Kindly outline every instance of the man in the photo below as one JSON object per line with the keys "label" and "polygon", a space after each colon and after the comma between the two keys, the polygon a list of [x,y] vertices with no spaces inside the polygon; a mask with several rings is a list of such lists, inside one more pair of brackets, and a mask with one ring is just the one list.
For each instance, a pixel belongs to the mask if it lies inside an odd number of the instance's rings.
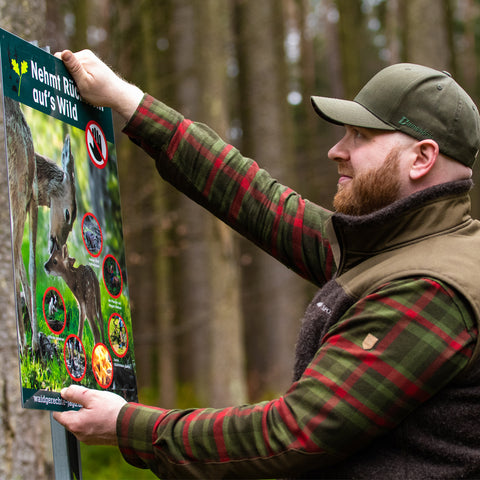
{"label": "man", "polygon": [[338,163],[339,179],[334,213],[313,204],[271,178],[267,172],[226,143],[204,125],[196,124],[118,77],[91,53],[57,53],[75,78],[81,95],[92,104],[112,107],[128,120],[124,132],[155,159],[158,171],[168,181],[292,269],[322,287],[306,310],[297,345],[294,381],[283,397],[259,404],[217,409],[169,410],[128,403],[113,394],[72,386],[61,392],[64,398],[85,406],[77,412],[55,413],[55,418],[84,442],[118,445],[127,461],[141,468],[149,468],[161,478],[266,478],[289,477],[312,478],[478,478],[480,474],[480,426],[477,413],[480,397],[480,370],[477,350],[480,313],[480,260],[480,223],[470,217],[471,170],[480,144],[479,114],[471,99],[448,74],[416,65],[400,64],[384,69],[366,84],[353,102],[313,96],[314,109],[328,121],[345,125],[345,135],[329,152],[328,157]]}

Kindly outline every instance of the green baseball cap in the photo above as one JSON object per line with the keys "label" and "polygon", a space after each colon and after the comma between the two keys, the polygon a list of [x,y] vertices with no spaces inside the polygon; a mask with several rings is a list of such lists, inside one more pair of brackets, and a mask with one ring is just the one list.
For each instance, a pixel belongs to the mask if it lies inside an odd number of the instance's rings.
{"label": "green baseball cap", "polygon": [[402,63],[387,67],[380,71],[362,88],[353,101],[315,96],[311,97],[312,104],[318,114],[331,123],[402,132],[419,140],[429,138],[436,141],[442,153],[470,167],[474,164],[480,145],[480,117],[476,106],[470,97],[447,72],[438,71],[421,65]]}

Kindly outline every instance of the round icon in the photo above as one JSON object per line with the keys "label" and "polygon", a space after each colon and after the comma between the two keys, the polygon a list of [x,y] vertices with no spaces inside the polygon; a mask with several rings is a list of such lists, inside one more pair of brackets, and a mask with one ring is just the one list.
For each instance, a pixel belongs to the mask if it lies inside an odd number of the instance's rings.
{"label": "round icon", "polygon": [[97,219],[94,215],[90,213],[86,213],[83,217],[82,222],[82,236],[85,247],[91,256],[95,257],[99,256],[102,250],[103,246],[103,237],[100,225]]}
{"label": "round icon", "polygon": [[85,350],[81,341],[78,336],[72,334],[67,337],[64,346],[64,360],[69,376],[75,381],[80,381],[84,378],[86,371],[86,357]]}
{"label": "round icon", "polygon": [[128,335],[123,318],[117,313],[113,313],[110,317],[108,325],[108,333],[111,347],[114,353],[120,358],[125,356],[127,352],[128,348]]}
{"label": "round icon", "polygon": [[45,292],[43,299],[43,312],[46,323],[51,332],[57,335],[61,334],[64,331],[66,323],[66,311],[63,298],[59,291],[54,287],[49,287]]}
{"label": "round icon", "polygon": [[123,279],[121,270],[117,260],[114,256],[110,255],[106,255],[103,262],[103,277],[105,286],[110,295],[114,298],[118,298],[122,292],[123,284]]}
{"label": "round icon", "polygon": [[102,169],[106,167],[108,156],[108,147],[105,135],[100,125],[96,121],[91,121],[86,125],[85,136],[87,149],[90,159],[97,168]]}
{"label": "round icon", "polygon": [[98,384],[103,388],[108,388],[111,384],[113,380],[113,367],[112,360],[110,354],[105,345],[98,343],[94,348],[92,355],[92,367],[95,378]]}

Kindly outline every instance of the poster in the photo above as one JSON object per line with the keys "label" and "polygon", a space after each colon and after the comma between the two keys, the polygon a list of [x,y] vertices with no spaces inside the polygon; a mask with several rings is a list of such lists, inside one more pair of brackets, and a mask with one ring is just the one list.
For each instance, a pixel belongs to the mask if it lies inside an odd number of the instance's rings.
{"label": "poster", "polygon": [[5,31],[0,29],[0,48],[11,225],[19,359],[23,407],[46,410],[76,409],[80,406],[64,401],[60,395],[61,389],[72,384],[115,392],[129,401],[137,401],[137,392],[131,316],[123,237],[117,164],[111,110],[90,106],[82,101],[74,83],[61,61],[45,51]]}

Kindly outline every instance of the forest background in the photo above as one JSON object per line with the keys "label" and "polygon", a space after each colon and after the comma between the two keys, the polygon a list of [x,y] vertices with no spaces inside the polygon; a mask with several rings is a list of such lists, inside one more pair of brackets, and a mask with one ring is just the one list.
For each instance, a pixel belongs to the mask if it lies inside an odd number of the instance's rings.
{"label": "forest background", "polygon": [[[311,200],[330,208],[337,181],[336,166],[326,158],[327,149],[339,138],[343,130],[321,121],[310,106],[310,94],[352,98],[372,75],[386,65],[402,61],[419,63],[450,72],[479,104],[480,0],[132,0],[21,0],[0,3],[0,27],[52,50],[91,48],[124,77],[194,120],[206,123],[277,178]],[[140,402],[171,408],[235,405],[280,396],[290,383],[295,341],[301,317],[315,288],[284,268],[164,183],[156,173],[153,161],[121,134],[122,123],[114,116],[137,367]],[[11,265],[11,249],[4,160],[0,169],[0,300],[2,306],[0,340],[0,478],[52,478],[53,464],[48,413],[21,409]],[[137,479],[154,477],[150,472],[139,472],[125,464],[115,448],[81,447],[84,478]],[[472,191],[473,214],[478,217],[480,210],[480,191]]]}

